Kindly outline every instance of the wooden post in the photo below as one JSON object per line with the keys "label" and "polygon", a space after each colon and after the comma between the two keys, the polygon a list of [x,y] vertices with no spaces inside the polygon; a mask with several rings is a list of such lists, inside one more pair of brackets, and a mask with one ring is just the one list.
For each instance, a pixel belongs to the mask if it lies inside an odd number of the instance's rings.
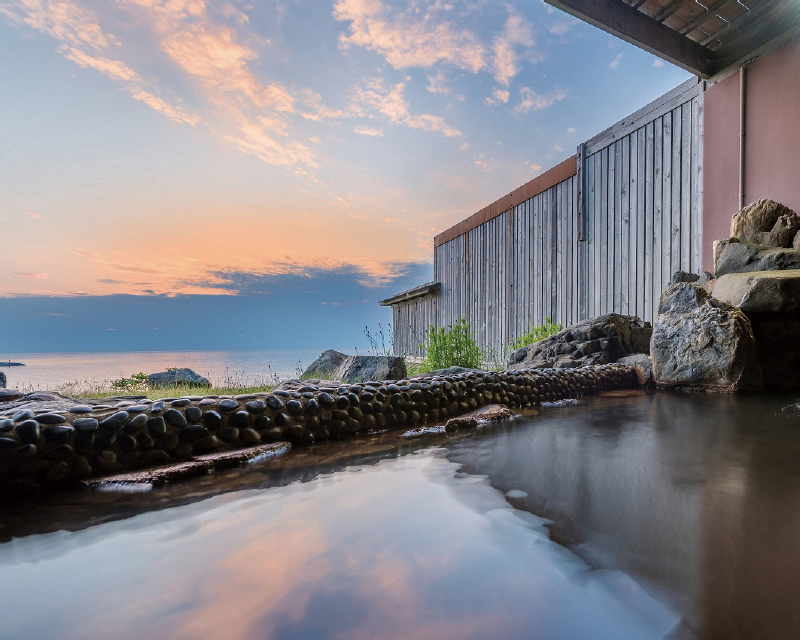
{"label": "wooden post", "polygon": [[582,143],[578,146],[576,159],[577,167],[577,172],[576,176],[577,184],[577,203],[578,241],[585,241],[586,237],[585,228],[585,217],[584,213],[585,209],[585,175],[586,153],[586,144]]}

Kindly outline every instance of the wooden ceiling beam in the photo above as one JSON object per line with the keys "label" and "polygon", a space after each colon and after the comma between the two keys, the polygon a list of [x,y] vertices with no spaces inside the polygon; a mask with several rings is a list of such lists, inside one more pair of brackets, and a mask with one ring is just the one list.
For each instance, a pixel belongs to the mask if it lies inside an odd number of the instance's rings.
{"label": "wooden ceiling beam", "polygon": [[549,4],[645,50],[703,78],[707,79],[714,75],[718,67],[714,53],[667,26],[657,22],[637,9],[618,0],[544,0]]}
{"label": "wooden ceiling beam", "polygon": [[719,59],[719,69],[721,70],[743,59],[761,47],[781,36],[788,34],[795,36],[800,36],[800,3],[789,0],[764,12],[750,24],[744,34],[727,42],[715,52]]}
{"label": "wooden ceiling beam", "polygon": [[678,30],[682,35],[686,35],[700,26],[704,22],[716,13],[735,1],[736,0],[721,0],[712,7],[706,9],[700,14]]}

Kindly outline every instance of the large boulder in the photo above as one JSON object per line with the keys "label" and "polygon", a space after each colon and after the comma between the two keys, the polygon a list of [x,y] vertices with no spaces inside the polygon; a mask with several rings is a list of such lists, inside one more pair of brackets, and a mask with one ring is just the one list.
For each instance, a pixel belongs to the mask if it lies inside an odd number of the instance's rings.
{"label": "large boulder", "polygon": [[336,378],[334,374],[346,361],[348,357],[345,353],[330,349],[324,351],[320,356],[307,367],[303,374],[303,378],[311,378],[333,380],[340,380],[340,378]]}
{"label": "large boulder", "polygon": [[398,380],[406,377],[407,371],[404,359],[400,357],[384,356],[350,356],[334,350],[327,350],[303,372],[303,378],[334,380],[350,383],[385,380]]}
{"label": "large boulder", "polygon": [[740,308],[747,313],[785,313],[800,309],[800,269],[777,271],[764,271],[745,273],[732,273],[721,276],[716,283],[713,295],[718,300]]}
{"label": "large boulder", "polygon": [[211,383],[208,379],[200,375],[188,368],[177,368],[169,371],[153,373],[148,375],[148,385],[154,389],[175,387],[181,385],[204,387],[210,387]]}
{"label": "large boulder", "polygon": [[686,283],[669,286],[661,295],[657,319],[654,324],[650,349],[653,362],[653,371],[656,384],[662,387],[731,392],[749,391],[763,388],[761,370],[757,360],[755,341],[751,324],[742,310],[712,297],[701,286]]}
{"label": "large boulder", "polygon": [[511,352],[508,365],[510,369],[545,368],[565,368],[612,363],[625,356],[637,353],[648,353],[652,328],[650,323],[644,322],[637,317],[611,313],[584,320],[540,341]]}
{"label": "large boulder", "polygon": [[7,378],[5,373],[1,371],[0,372],[0,388],[6,388],[7,382]]}
{"label": "large boulder", "polygon": [[795,212],[784,205],[775,201],[767,199],[762,199],[749,204],[734,215],[731,224],[731,236],[738,238],[742,243],[758,244],[776,247],[791,247],[794,237],[800,229],[800,218]]}
{"label": "large boulder", "polygon": [[800,250],[788,248],[779,248],[742,243],[734,238],[714,242],[715,266],[715,274],[717,278],[730,273],[745,273],[757,271],[770,271],[800,269]]}

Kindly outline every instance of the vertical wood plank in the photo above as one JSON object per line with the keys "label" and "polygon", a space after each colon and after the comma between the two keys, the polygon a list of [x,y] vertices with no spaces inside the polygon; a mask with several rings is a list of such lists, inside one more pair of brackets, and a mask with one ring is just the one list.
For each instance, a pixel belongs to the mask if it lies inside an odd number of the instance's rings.
{"label": "vertical wood plank", "polygon": [[662,280],[660,284],[662,288],[671,276],[672,232],[672,125],[672,113],[666,113],[663,118],[663,133],[662,144],[663,148],[662,169],[663,178],[662,183],[662,257],[661,276]]}
{"label": "vertical wood plank", "polygon": [[672,111],[672,176],[671,187],[672,191],[671,214],[671,241],[672,245],[670,267],[670,275],[681,268],[681,182],[681,174],[682,162],[681,151],[682,131],[681,108],[679,107]]}
{"label": "vertical wood plank", "polygon": [[594,180],[595,160],[597,156],[593,154],[587,158],[586,167],[587,190],[586,196],[586,267],[584,274],[586,281],[586,314],[580,319],[595,317],[594,282],[594,257],[596,240],[595,235],[595,217],[597,213],[594,201]]}
{"label": "vertical wood plank", "polygon": [[653,209],[654,213],[653,232],[654,243],[653,248],[653,276],[652,289],[654,293],[653,300],[653,318],[657,313],[658,301],[662,285],[662,273],[664,249],[662,245],[663,231],[663,131],[664,128],[663,118],[659,116],[654,123],[654,162],[653,185]]}
{"label": "vertical wood plank", "polygon": [[702,243],[703,235],[702,212],[703,188],[703,109],[704,91],[700,91],[699,96],[692,100],[692,172],[691,195],[692,203],[691,207],[692,265],[692,272],[701,273],[702,267]]}
{"label": "vertical wood plank", "polygon": [[620,270],[619,303],[618,310],[625,315],[629,314],[630,275],[630,155],[630,136],[627,136],[620,141],[619,200],[617,207],[620,213],[620,232],[618,249]]}
{"label": "vertical wood plank", "polygon": [[680,209],[681,268],[691,273],[692,269],[691,214],[691,135],[692,131],[691,112],[691,103],[686,103],[680,107],[681,117],[681,174]]}

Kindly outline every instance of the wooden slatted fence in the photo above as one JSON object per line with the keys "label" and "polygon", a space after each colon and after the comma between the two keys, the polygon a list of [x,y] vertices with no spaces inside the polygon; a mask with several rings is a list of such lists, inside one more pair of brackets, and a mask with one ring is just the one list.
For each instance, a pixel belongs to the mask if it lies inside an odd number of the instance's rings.
{"label": "wooden slatted fence", "polygon": [[699,271],[702,263],[702,85],[692,79],[578,147],[576,173],[435,247],[434,278],[442,285],[437,294],[394,304],[395,354],[421,356],[421,342],[430,326],[452,326],[461,316],[471,323],[481,348],[501,363],[511,343],[533,325],[542,325],[548,318],[565,326],[585,318],[614,311],[653,320],[661,291],[675,270]]}

